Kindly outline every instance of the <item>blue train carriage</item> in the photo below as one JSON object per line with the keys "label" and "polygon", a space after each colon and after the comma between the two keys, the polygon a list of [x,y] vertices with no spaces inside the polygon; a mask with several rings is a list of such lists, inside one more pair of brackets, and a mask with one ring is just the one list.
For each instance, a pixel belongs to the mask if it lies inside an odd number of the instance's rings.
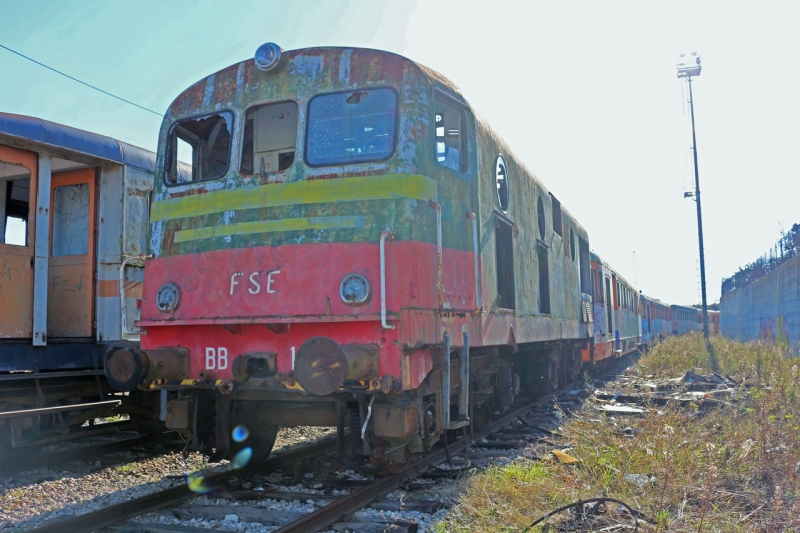
{"label": "blue train carriage", "polygon": [[670,305],[671,315],[672,335],[680,335],[695,331],[698,331],[697,310],[696,308],[677,305]]}
{"label": "blue train carriage", "polygon": [[641,329],[641,344],[648,347],[653,345],[665,337],[672,334],[672,326],[670,318],[670,309],[669,305],[657,299],[641,294],[640,295],[640,315],[642,324]]}
{"label": "blue train carriage", "polygon": [[639,296],[630,284],[593,251],[591,257],[591,287],[594,304],[594,335],[590,353],[583,353],[583,361],[587,363],[624,355],[636,349],[640,341]]}
{"label": "blue train carriage", "polygon": [[134,323],[139,317],[138,304],[142,287],[149,199],[152,188],[155,154],[118,140],[28,116],[0,113],[0,455],[29,450],[29,446],[105,429],[94,426],[94,418],[122,412],[146,413],[135,407],[148,409],[152,395],[113,395],[103,375],[102,354],[105,344],[115,341],[138,342],[139,333]]}

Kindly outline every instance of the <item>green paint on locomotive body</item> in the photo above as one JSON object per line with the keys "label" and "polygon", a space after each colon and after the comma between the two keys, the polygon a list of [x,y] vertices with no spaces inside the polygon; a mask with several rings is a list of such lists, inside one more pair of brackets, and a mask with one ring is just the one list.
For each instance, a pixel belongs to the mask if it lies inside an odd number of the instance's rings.
{"label": "green paint on locomotive body", "polygon": [[[280,64],[274,71],[260,72],[251,60],[235,64],[198,82],[179,96],[170,106],[160,132],[156,183],[151,216],[151,252],[157,257],[243,247],[268,246],[308,242],[377,242],[383,229],[390,227],[397,239],[436,243],[436,215],[428,200],[441,203],[443,223],[456,218],[461,220],[474,202],[472,183],[477,175],[475,155],[470,163],[471,172],[462,174],[440,166],[435,158],[433,140],[429,132],[433,122],[432,93],[434,86],[461,100],[456,88],[431,79],[420,65],[394,54],[374,50],[341,48],[318,48],[285,52]],[[308,103],[317,94],[389,87],[398,93],[397,142],[392,156],[384,161],[313,167],[304,161]],[[224,110],[234,113],[230,163],[227,174],[216,180],[166,186],[163,179],[168,134],[177,120]],[[292,100],[298,104],[298,132],[294,164],[285,171],[253,176],[242,175],[239,171],[245,112],[252,106]],[[364,225],[300,229],[289,226],[285,231],[249,232],[240,234],[212,229],[220,226],[250,224],[267,220],[337,217],[364,217]],[[444,246],[462,250],[471,250],[470,232],[455,232],[444,235]],[[189,231],[214,237],[196,240],[180,238]]]}
{"label": "green paint on locomotive body", "polygon": [[[398,55],[383,51],[349,48],[314,48],[284,52],[279,66],[271,72],[259,72],[252,59],[231,66],[196,83],[179,96],[169,108],[160,132],[156,180],[153,199],[150,250],[155,257],[237,248],[304,243],[379,242],[381,232],[388,226],[397,239],[437,243],[436,212],[429,199],[441,205],[443,247],[473,252],[472,228],[467,213],[477,215],[482,284],[485,289],[483,310],[498,311],[495,233],[497,219],[504,216],[514,222],[514,262],[517,316],[542,316],[538,303],[538,247],[544,245],[548,251],[551,309],[549,317],[580,321],[580,262],[569,255],[567,239],[552,230],[552,199],[546,187],[520,162],[483,119],[475,116],[455,85],[438,73]],[[314,95],[390,86],[398,93],[397,141],[393,155],[384,161],[315,167],[308,166],[304,160],[308,105]],[[227,110],[234,114],[229,170],[219,179],[167,187],[164,183],[165,150],[170,129],[177,120]],[[289,169],[264,176],[239,173],[245,111],[252,106],[292,100],[298,104],[298,132],[294,164]],[[465,173],[441,165],[435,155],[434,103],[437,90],[463,103],[466,114],[468,159]],[[213,229],[230,225],[253,229],[261,222],[288,219],[330,219],[360,217],[364,224],[294,225],[262,232]],[[507,214],[500,213],[495,176],[496,156],[503,155],[509,169],[510,203]],[[281,188],[309,185],[308,196],[294,201],[275,201]],[[563,229],[588,243],[586,232],[562,205]],[[536,208],[538,198],[544,199],[547,223],[543,240],[538,234]],[[382,195],[365,195],[362,190],[365,179],[382,180],[386,187]],[[320,194],[312,183],[327,180],[337,182],[332,199]],[[417,189],[397,182],[397,177],[422,181]],[[252,198],[242,198],[241,191],[252,191]]]}

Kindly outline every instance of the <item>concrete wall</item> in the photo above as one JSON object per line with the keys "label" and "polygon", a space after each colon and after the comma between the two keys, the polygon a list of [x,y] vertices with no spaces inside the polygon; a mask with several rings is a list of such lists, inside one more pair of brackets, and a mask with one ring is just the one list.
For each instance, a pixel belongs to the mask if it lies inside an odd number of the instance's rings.
{"label": "concrete wall", "polygon": [[743,288],[736,289],[722,296],[720,307],[720,325],[722,336],[744,341],[761,340],[791,349],[797,355],[800,345],[800,255],[785,263],[775,270],[753,283]]}

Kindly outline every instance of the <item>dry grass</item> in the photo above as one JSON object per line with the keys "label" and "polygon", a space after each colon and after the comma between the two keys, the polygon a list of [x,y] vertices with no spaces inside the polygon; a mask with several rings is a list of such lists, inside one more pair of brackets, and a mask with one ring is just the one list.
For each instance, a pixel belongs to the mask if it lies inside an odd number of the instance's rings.
{"label": "dry grass", "polygon": [[[489,469],[462,481],[460,502],[437,531],[522,531],[535,519],[560,506],[579,499],[607,496],[623,500],[652,520],[640,526],[640,531],[800,532],[800,403],[797,359],[786,358],[777,348],[713,338],[713,353],[709,355],[699,334],[666,340],[641,359],[634,371],[655,381],[683,376],[688,369],[706,375],[713,369],[742,383],[733,399],[714,403],[714,409],[702,409],[697,405],[650,408],[643,417],[610,419],[587,404],[578,416],[565,423],[562,430],[569,453],[581,459],[580,465],[566,466],[554,461],[538,462],[520,457],[508,465]],[[642,487],[625,479],[626,474],[646,474],[656,478]],[[556,532],[566,513],[549,520]]]}

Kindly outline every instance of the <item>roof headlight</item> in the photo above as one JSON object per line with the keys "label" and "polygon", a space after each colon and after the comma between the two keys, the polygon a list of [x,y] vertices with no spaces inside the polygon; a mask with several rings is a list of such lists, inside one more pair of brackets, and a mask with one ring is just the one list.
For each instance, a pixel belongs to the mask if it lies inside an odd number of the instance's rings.
{"label": "roof headlight", "polygon": [[340,285],[340,296],[343,302],[349,305],[361,305],[366,302],[370,294],[370,286],[368,281],[362,274],[353,273],[344,277]]}
{"label": "roof headlight", "polygon": [[281,49],[277,44],[269,42],[259,46],[255,53],[255,64],[258,69],[265,72],[274,69],[280,61],[281,57]]}

